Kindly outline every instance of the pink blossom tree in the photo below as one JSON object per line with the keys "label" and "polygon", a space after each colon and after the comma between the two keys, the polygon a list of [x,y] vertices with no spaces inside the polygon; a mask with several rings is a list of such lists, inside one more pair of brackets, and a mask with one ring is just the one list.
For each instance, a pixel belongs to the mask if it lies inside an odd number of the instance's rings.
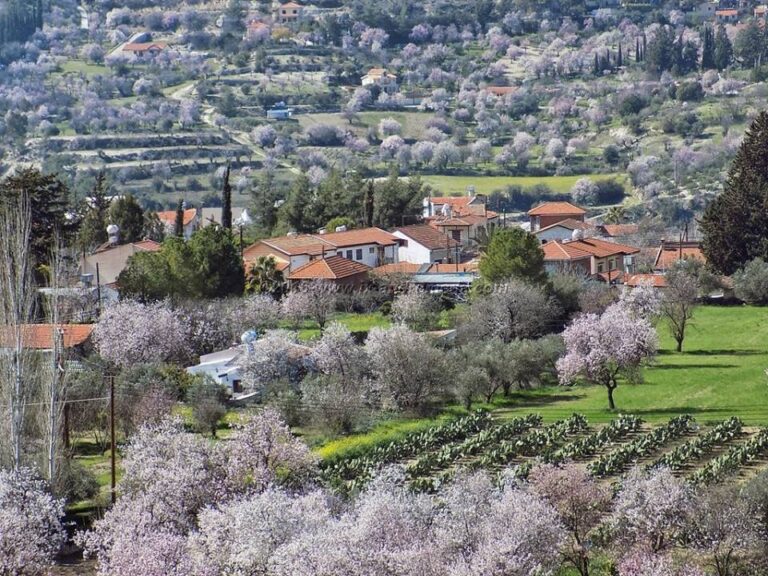
{"label": "pink blossom tree", "polygon": [[21,468],[16,471],[0,471],[0,574],[19,576],[35,576],[46,574],[64,541],[65,533],[61,522],[64,512],[64,503],[52,497],[44,481],[40,480],[30,469]]}
{"label": "pink blossom tree", "polygon": [[550,465],[542,465],[532,469],[529,479],[532,491],[554,507],[569,537],[568,542],[562,548],[563,557],[574,566],[581,576],[589,576],[592,531],[599,525],[604,514],[610,509],[611,493],[606,487],[599,484],[581,467],[574,464],[567,464],[562,467]]}
{"label": "pink blossom tree", "polygon": [[94,331],[94,340],[96,349],[103,358],[119,366],[129,366],[133,364],[183,360],[187,357],[190,351],[187,339],[187,328],[177,314],[165,303],[144,304],[128,300],[109,306],[102,315]]}
{"label": "pink blossom tree", "polygon": [[657,349],[657,334],[650,322],[646,319],[634,317],[626,307],[619,304],[611,306],[599,316],[595,314],[583,314],[572,321],[563,334],[566,350],[566,354],[556,362],[560,381],[564,385],[571,384],[581,377],[593,383],[601,385],[607,389],[609,408],[615,410],[613,394],[622,376],[636,381],[640,378],[639,369],[644,362],[654,357]]}

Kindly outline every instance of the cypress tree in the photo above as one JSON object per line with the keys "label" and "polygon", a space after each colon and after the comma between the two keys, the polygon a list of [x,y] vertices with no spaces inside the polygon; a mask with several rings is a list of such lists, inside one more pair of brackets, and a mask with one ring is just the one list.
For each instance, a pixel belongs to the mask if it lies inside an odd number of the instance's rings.
{"label": "cypress tree", "polygon": [[232,229],[232,188],[230,184],[230,174],[231,168],[229,163],[227,166],[223,182],[222,195],[222,208],[221,223],[223,228],[228,229]]}
{"label": "cypress tree", "polygon": [[623,66],[623,62],[622,47],[619,43],[616,64],[617,68],[621,68]]}
{"label": "cypress tree", "polygon": [[701,70],[707,70],[715,68],[715,48],[713,34],[711,28],[705,26],[702,41],[702,47]]}
{"label": "cypress tree", "polygon": [[177,206],[174,230],[174,234],[176,237],[183,238],[184,236],[184,204],[183,199],[180,199]]}
{"label": "cypress tree", "polygon": [[730,275],[757,256],[768,260],[768,113],[761,111],[747,131],[743,142],[729,170],[723,192],[708,205],[700,222],[701,229],[704,235],[703,250],[709,266],[718,273]]}
{"label": "cypress tree", "polygon": [[730,40],[723,26],[721,24],[718,29],[717,34],[713,41],[713,67],[714,67],[721,71],[728,67],[730,65],[733,58],[733,48]]}
{"label": "cypress tree", "polygon": [[597,53],[597,51],[594,56],[594,67],[593,71],[595,75],[599,75],[600,73],[600,68],[599,57]]}

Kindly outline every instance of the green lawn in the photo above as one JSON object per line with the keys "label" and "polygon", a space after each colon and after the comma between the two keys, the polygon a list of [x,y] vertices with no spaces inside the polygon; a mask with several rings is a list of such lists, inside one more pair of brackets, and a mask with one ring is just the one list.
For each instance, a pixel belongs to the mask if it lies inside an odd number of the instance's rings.
{"label": "green lawn", "polygon": [[[676,353],[666,325],[660,324],[661,350],[655,365],[645,370],[645,382],[637,385],[621,384],[614,394],[618,410],[637,414],[649,421],[658,422],[680,413],[692,413],[699,421],[721,420],[732,415],[739,415],[749,425],[768,425],[768,379],[764,372],[768,365],[768,308],[746,307],[700,307],[696,312],[693,325],[684,343],[683,353]],[[538,411],[548,420],[558,419],[573,412],[584,413],[591,422],[606,422],[614,416],[607,409],[606,391],[601,387],[579,386],[570,389],[552,388],[518,394],[513,405],[500,411],[510,414]]]}
{"label": "green lawn", "polygon": [[361,136],[365,136],[370,127],[377,127],[382,118],[393,118],[402,125],[402,136],[407,139],[417,139],[422,137],[425,130],[427,121],[434,117],[434,113],[428,112],[421,112],[373,111],[359,113],[353,125],[340,114],[336,113],[325,113],[309,114],[297,116],[299,123],[303,129],[314,124],[329,124],[353,131]]}
{"label": "green lawn", "polygon": [[[659,324],[661,350],[655,365],[644,370],[645,383],[634,385],[622,383],[613,394],[619,411],[633,413],[652,423],[662,422],[677,414],[690,413],[703,423],[738,415],[749,425],[768,425],[768,378],[764,372],[768,365],[768,308],[703,306],[697,310],[681,354],[674,352],[674,344],[665,325]],[[533,412],[540,413],[547,422],[564,418],[575,412],[582,413],[593,423],[605,423],[616,417],[608,408],[605,388],[585,385],[570,388],[554,387],[516,393],[509,398],[497,397],[492,404],[482,406],[492,410],[495,416],[505,419]],[[409,431],[421,429],[437,422],[433,419],[401,419],[380,424],[367,433],[330,442],[315,450],[323,457],[396,438]],[[445,413],[455,414],[463,412],[458,407],[449,407]]]}
{"label": "green lawn", "polygon": [[105,66],[86,62],[81,60],[68,60],[61,65],[61,69],[62,73],[82,73],[88,75],[96,75],[98,74],[105,75],[109,73],[109,69]]}
{"label": "green lawn", "polygon": [[[502,189],[509,185],[519,185],[525,187],[529,187],[539,184],[544,184],[550,187],[556,193],[567,193],[583,175],[538,177],[530,176],[459,176],[429,175],[421,176],[422,180],[445,195],[458,195],[465,194],[468,187],[473,185],[477,194],[489,194],[494,191]],[[613,178],[620,180],[625,180],[624,174],[593,174],[588,176],[594,180]]]}
{"label": "green lawn", "polygon": [[[385,327],[390,325],[390,319],[378,312],[365,314],[363,313],[339,313],[334,315],[330,321],[339,322],[344,325],[352,332],[360,332],[367,331],[376,326]],[[318,326],[315,322],[305,322],[298,328],[298,336],[300,340],[311,340],[320,336],[320,330]],[[280,328],[292,329],[294,328],[285,322]]]}

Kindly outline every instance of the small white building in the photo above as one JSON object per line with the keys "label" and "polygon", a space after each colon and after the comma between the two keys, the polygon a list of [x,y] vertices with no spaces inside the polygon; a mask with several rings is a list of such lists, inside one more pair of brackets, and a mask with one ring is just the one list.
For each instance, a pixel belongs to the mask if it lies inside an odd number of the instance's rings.
{"label": "small white building", "polygon": [[242,381],[239,364],[242,355],[246,353],[243,344],[224,350],[201,356],[199,364],[187,368],[186,372],[193,375],[203,374],[210,377],[219,384],[228,387],[234,395],[243,392]]}
{"label": "small white building", "polygon": [[427,224],[399,227],[392,231],[394,235],[403,240],[398,250],[398,258],[400,262],[407,262],[419,264],[430,263],[452,263],[460,260],[461,250],[461,244],[456,240]]}
{"label": "small white building", "polygon": [[581,237],[587,237],[597,235],[596,227],[592,224],[572,219],[567,219],[536,230],[533,234],[543,243],[550,241],[567,241]]}

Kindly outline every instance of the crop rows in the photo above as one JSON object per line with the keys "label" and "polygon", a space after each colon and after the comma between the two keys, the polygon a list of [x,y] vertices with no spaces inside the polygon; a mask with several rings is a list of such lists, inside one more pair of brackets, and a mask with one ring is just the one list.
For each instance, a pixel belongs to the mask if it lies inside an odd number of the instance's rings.
{"label": "crop rows", "polygon": [[566,460],[590,457],[607,445],[623,438],[639,430],[643,422],[639,417],[632,415],[621,415],[599,430],[582,438],[573,441],[556,450],[544,458],[548,463],[560,463]]}
{"label": "crop rows", "polygon": [[666,467],[677,471],[689,462],[698,460],[713,451],[716,447],[727,443],[738,437],[742,433],[743,422],[737,417],[733,417],[718,424],[708,431],[694,438],[665,454],[649,465],[648,468]]}
{"label": "crop rows", "polygon": [[404,438],[381,445],[376,445],[358,450],[354,454],[327,460],[323,463],[323,476],[334,485],[351,490],[361,487],[385,464],[412,457],[422,452],[475,434],[491,425],[492,419],[488,411],[478,411],[470,415],[428,429],[424,431],[408,434]]}
{"label": "crop rows", "polygon": [[411,479],[430,474],[436,471],[447,467],[458,459],[472,456],[499,442],[513,438],[541,423],[541,416],[534,414],[530,414],[515,419],[507,423],[492,427],[481,431],[477,434],[462,441],[446,445],[438,450],[424,455],[407,467],[407,474]]}
{"label": "crop rows", "polygon": [[539,455],[546,451],[551,449],[566,437],[586,430],[588,426],[586,418],[579,414],[574,414],[566,420],[562,420],[539,430],[535,430],[513,441],[504,442],[486,452],[472,464],[472,468],[489,468],[506,464],[516,457],[525,456]]}
{"label": "crop rows", "polygon": [[593,476],[602,477],[613,475],[622,471],[626,466],[635,461],[650,454],[669,442],[682,436],[692,431],[695,421],[690,415],[682,415],[670,419],[667,424],[652,431],[600,457],[589,465],[588,469]]}
{"label": "crop rows", "polygon": [[768,428],[764,428],[746,442],[732,447],[724,454],[711,460],[704,466],[696,471],[689,477],[689,481],[695,485],[715,483],[737,472],[744,465],[755,460],[768,449]]}

